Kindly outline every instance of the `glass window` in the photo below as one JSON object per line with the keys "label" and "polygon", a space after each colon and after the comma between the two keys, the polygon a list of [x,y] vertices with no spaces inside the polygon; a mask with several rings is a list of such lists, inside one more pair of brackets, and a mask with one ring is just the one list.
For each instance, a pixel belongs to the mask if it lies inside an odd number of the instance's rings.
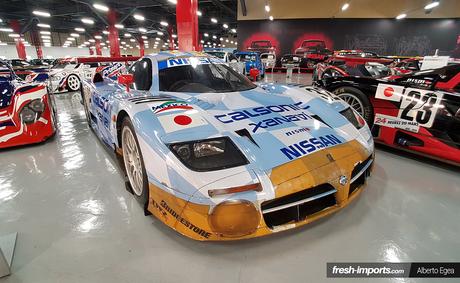
{"label": "glass window", "polygon": [[132,89],[139,90],[149,90],[151,86],[152,82],[152,67],[150,59],[145,58],[133,64],[129,70],[128,73],[133,74],[134,79],[134,83],[131,86]]}
{"label": "glass window", "polygon": [[213,92],[217,93],[226,92],[244,91],[257,87],[244,76],[234,71],[234,70],[223,64],[212,64],[187,65],[175,67],[166,68],[159,70],[159,91],[178,92],[206,93]]}

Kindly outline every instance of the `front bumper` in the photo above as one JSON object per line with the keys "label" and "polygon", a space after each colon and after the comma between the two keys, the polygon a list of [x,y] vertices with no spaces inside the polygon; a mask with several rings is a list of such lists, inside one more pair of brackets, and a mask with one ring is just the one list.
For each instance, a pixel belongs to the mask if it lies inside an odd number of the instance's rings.
{"label": "front bumper", "polygon": [[[374,156],[357,142],[353,141],[346,144],[333,147],[325,151],[315,153],[285,164],[273,169],[270,176],[270,180],[275,188],[275,197],[268,200],[259,199],[252,202],[257,210],[259,222],[254,230],[244,235],[232,236],[224,235],[213,230],[210,216],[215,207],[194,202],[176,196],[151,184],[148,210],[166,224],[178,232],[192,239],[204,241],[219,241],[245,239],[263,236],[302,226],[333,213],[345,207],[360,195],[373,168]],[[250,215],[241,215],[243,219]]]}

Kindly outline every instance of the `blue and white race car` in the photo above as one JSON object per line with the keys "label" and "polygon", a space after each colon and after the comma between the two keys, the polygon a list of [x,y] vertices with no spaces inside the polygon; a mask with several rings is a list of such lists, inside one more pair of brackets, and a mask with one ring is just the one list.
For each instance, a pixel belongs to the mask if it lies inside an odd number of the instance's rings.
{"label": "blue and white race car", "polygon": [[232,240],[262,236],[304,225],[343,208],[359,195],[372,168],[374,157],[374,145],[370,131],[363,118],[345,103],[326,91],[312,87],[269,84],[257,86],[216,58],[202,53],[189,53],[170,51],[145,56],[133,64],[126,75],[118,76],[118,83],[96,74],[91,82],[84,82],[82,90],[83,102],[89,123],[99,138],[118,155],[125,172],[128,187],[144,208],[170,227],[188,237],[199,240]]}
{"label": "blue and white race car", "polygon": [[234,54],[238,58],[239,62],[244,62],[245,64],[244,74],[248,75],[249,77],[250,73],[251,68],[252,69],[256,69],[260,72],[259,73],[257,80],[264,78],[265,74],[265,66],[263,62],[259,53],[257,52],[243,51],[239,51]]}

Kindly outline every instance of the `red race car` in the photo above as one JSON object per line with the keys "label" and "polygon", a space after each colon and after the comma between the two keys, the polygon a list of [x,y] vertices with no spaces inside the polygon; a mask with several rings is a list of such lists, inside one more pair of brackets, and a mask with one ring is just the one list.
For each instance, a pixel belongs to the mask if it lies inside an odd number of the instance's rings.
{"label": "red race car", "polygon": [[336,94],[348,103],[360,114],[365,118],[369,125],[373,125],[372,131],[376,141],[394,147],[410,151],[456,165],[460,165],[460,64],[453,64],[442,68],[417,72],[407,75],[382,78],[352,76],[332,77],[325,77],[316,84]]}
{"label": "red race car", "polygon": [[42,142],[53,136],[56,130],[54,111],[52,102],[45,83],[26,82],[21,80],[14,72],[10,65],[6,62],[0,62],[0,69],[3,73],[0,77],[0,148],[6,148],[16,146]]}
{"label": "red race car", "polygon": [[321,40],[304,40],[300,46],[295,50],[295,55],[301,56],[306,59],[306,66],[302,66],[308,68],[313,68],[317,63],[322,62],[334,53],[327,48],[325,42]]}

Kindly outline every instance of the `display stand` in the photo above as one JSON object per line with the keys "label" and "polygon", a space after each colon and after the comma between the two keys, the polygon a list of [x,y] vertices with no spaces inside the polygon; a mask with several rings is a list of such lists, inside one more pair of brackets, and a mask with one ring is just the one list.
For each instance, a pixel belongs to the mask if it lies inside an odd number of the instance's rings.
{"label": "display stand", "polygon": [[16,243],[17,237],[17,233],[13,233],[8,235],[2,236],[0,238],[0,278],[11,274],[11,266],[13,258]]}

